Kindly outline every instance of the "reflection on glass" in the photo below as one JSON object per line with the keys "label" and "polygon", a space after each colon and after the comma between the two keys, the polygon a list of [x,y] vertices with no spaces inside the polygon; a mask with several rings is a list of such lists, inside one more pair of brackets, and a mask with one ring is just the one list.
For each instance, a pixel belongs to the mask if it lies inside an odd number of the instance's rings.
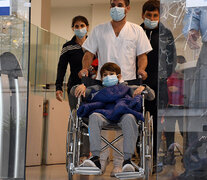
{"label": "reflection on glass", "polygon": [[[30,66],[30,82],[31,92],[44,97],[47,98],[55,97],[55,85],[57,66],[58,61],[61,50],[62,45],[66,42],[66,39],[59,37],[40,28],[34,25],[31,25],[31,50],[30,59],[31,57]],[[70,72],[71,71],[68,71],[65,80],[69,76]],[[64,98],[67,99],[65,95],[64,94]],[[66,85],[66,81],[64,81],[65,83],[64,84]]]}
{"label": "reflection on glass", "polygon": [[15,168],[14,177],[18,177],[18,173],[17,169],[19,161],[19,157],[18,156],[20,148],[21,145],[19,141],[20,135],[20,106],[19,101],[20,103],[19,93],[18,80],[16,79],[14,79],[15,85],[16,102],[16,133],[15,148]]}
{"label": "reflection on glass", "polygon": [[[3,96],[2,92],[2,88],[1,77],[0,78],[0,145],[2,145],[3,139],[3,104],[2,99],[3,101],[2,94]],[[2,158],[2,152],[1,154],[2,150],[2,146],[0,146],[0,158]],[[0,162],[0,166],[2,166],[3,165],[1,160]]]}
{"label": "reflection on glass", "polygon": [[28,74],[29,34],[29,7],[24,5],[30,1],[28,0],[11,0],[11,16],[0,16],[0,111],[1,115],[0,120],[0,178],[24,178],[25,154],[26,127],[27,97],[27,78]]}
{"label": "reflection on glass", "polygon": [[[177,64],[172,73],[167,79],[168,91],[168,103],[165,108],[158,106],[158,130],[157,134],[159,138],[157,143],[158,149],[158,160],[157,165],[161,165],[162,169],[157,175],[158,179],[163,179],[202,180],[207,179],[207,97],[207,53],[207,4],[203,6],[204,1],[196,1],[196,7],[187,7],[186,5],[193,4],[195,6],[195,2],[188,0],[177,0],[175,1],[161,0],[161,5],[162,9],[160,21],[169,29],[170,29],[174,37],[174,42],[176,46],[177,55]],[[183,58],[183,62],[178,62],[179,58]],[[201,2],[202,7],[198,7]]]}

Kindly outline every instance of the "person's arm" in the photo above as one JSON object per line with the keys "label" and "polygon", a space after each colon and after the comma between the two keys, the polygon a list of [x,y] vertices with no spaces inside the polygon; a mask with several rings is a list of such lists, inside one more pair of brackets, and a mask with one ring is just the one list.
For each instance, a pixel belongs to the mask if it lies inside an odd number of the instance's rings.
{"label": "person's arm", "polygon": [[147,66],[148,63],[147,56],[145,53],[138,56],[138,64],[137,62],[138,66],[138,75],[142,75],[144,81],[147,77],[147,72],[145,70]]}
{"label": "person's arm", "polygon": [[82,78],[83,75],[88,76],[88,69],[92,63],[95,55],[92,53],[88,51],[86,51],[83,57],[82,64],[82,69],[78,74],[79,78]]}
{"label": "person's arm", "polygon": [[93,88],[94,90],[93,86],[92,86],[85,88],[87,87],[83,84],[80,84],[73,86],[70,91],[70,94],[74,96],[78,97],[82,95],[83,95],[84,99],[87,99],[90,95]]}
{"label": "person's arm", "polygon": [[144,84],[140,86],[138,86],[134,85],[130,86],[130,92],[132,95],[132,97],[136,97],[134,96],[139,95],[144,91],[148,92],[147,93],[145,96],[145,100],[146,99],[150,101],[154,100],[155,98],[155,94],[154,90],[150,88],[150,87],[145,84]]}
{"label": "person's arm", "polygon": [[140,86],[137,87],[134,91],[132,97],[134,97],[141,94],[143,90],[144,91],[145,90],[145,86],[140,85]]}
{"label": "person's arm", "polygon": [[171,76],[172,72],[174,72],[177,62],[176,58],[177,60],[176,46],[175,48],[174,38],[171,32],[172,31],[168,31],[168,33],[166,35],[167,39],[166,42],[168,42],[166,48],[166,57],[167,55],[165,62],[166,60],[167,72],[167,77],[170,77]]}
{"label": "person's arm", "polygon": [[155,94],[154,90],[149,87],[150,86],[145,85],[145,89],[147,92],[147,94],[145,98],[150,101],[154,100],[155,98]]}
{"label": "person's arm", "polygon": [[82,85],[78,85],[75,89],[75,93],[73,94],[77,97],[79,97],[83,95],[83,97],[85,97],[86,87],[84,84],[80,84]]}
{"label": "person's arm", "polygon": [[82,78],[83,75],[88,76],[88,69],[92,63],[95,55],[97,53],[98,47],[98,37],[99,37],[96,32],[96,29],[98,28],[95,27],[87,38],[85,42],[83,43],[82,48],[86,50],[86,51],[83,57],[82,64],[82,69],[78,74],[79,78]]}
{"label": "person's arm", "polygon": [[[62,101],[63,89],[62,91],[63,80],[67,69],[68,61],[69,56],[68,58],[65,52],[64,54],[60,54],[62,55],[60,56],[57,70],[57,76],[55,86],[56,84],[56,99],[60,101]],[[64,49],[64,46],[63,47]]]}
{"label": "person's arm", "polygon": [[201,9],[199,8],[188,8],[186,12],[186,14],[183,21],[184,28],[183,29],[183,33],[186,38],[187,38],[187,42],[190,48],[193,49],[198,49],[200,48],[197,42],[197,40],[199,37],[200,23],[200,19]]}
{"label": "person's arm", "polygon": [[63,96],[63,91],[61,90],[57,90],[56,93],[56,99],[61,102],[62,102]]}

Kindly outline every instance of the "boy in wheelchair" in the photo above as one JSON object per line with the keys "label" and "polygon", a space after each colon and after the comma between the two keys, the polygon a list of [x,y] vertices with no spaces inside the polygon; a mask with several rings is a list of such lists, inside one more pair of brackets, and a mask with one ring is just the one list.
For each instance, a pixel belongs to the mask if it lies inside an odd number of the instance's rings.
{"label": "boy in wheelchair", "polygon": [[102,127],[111,124],[115,124],[121,128],[122,130],[124,141],[123,140],[124,161],[122,167],[122,172],[134,172],[135,170],[131,162],[131,158],[134,153],[138,135],[138,126],[137,121],[144,120],[142,114],[140,113],[142,104],[142,100],[140,95],[143,91],[147,92],[145,96],[146,100],[153,100],[155,97],[154,91],[146,85],[142,85],[138,86],[137,85],[129,86],[125,83],[121,81],[121,69],[117,64],[109,62],[103,65],[100,71],[102,84],[104,86],[96,85],[86,88],[84,84],[79,85],[75,87],[75,96],[78,97],[82,95],[86,99],[87,103],[80,106],[77,113],[79,117],[89,117],[89,134],[90,150],[93,156],[83,162],[82,166],[87,167],[97,167],[101,169],[100,159],[101,145],[101,131]]}

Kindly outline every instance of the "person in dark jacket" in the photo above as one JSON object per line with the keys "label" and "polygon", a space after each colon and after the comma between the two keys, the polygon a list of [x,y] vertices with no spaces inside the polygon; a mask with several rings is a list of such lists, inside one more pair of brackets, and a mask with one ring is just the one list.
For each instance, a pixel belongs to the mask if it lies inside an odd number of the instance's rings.
{"label": "person in dark jacket", "polygon": [[68,64],[70,65],[70,76],[68,80],[67,89],[70,107],[71,109],[75,108],[76,102],[75,104],[73,97],[72,98],[70,94],[70,90],[73,86],[81,83],[81,79],[78,76],[79,71],[82,69],[82,60],[84,53],[82,46],[83,43],[86,39],[89,26],[88,20],[83,16],[77,16],[73,18],[72,23],[72,30],[73,30],[75,34],[70,41],[66,42],[63,46],[59,60],[57,72],[56,87],[56,96],[57,100],[62,101],[63,91],[62,89],[64,76],[65,76]]}
{"label": "person in dark jacket", "polygon": [[[148,77],[144,82],[146,84],[150,86],[155,92],[155,100],[148,102],[146,100],[146,110],[150,112],[153,117],[154,129],[154,151],[155,156],[157,153],[157,138],[157,133],[159,133],[157,130],[157,109],[159,106],[159,109],[166,108],[168,102],[168,98],[167,79],[172,73],[176,65],[176,50],[173,36],[170,30],[165,27],[159,20],[160,14],[160,1],[154,0],[149,0],[145,2],[142,8],[142,17],[144,21],[141,25],[150,41],[153,50],[147,54],[148,64],[146,70]],[[154,159],[154,164],[156,163],[156,159]],[[159,140],[158,142],[158,148],[159,146]],[[159,91],[157,90],[159,86]]]}
{"label": "person in dark jacket", "polygon": [[[82,68],[82,60],[84,53],[82,46],[83,43],[86,39],[89,26],[88,20],[83,16],[77,16],[72,19],[72,31],[73,29],[75,35],[73,36],[71,40],[65,43],[62,48],[61,54],[59,60],[57,71],[56,88],[56,99],[62,102],[63,92],[62,88],[63,84],[64,76],[65,76],[68,64],[70,65],[70,76],[68,80],[67,87],[68,98],[71,111],[75,108],[77,103],[77,99],[73,97],[70,93],[70,90],[73,86],[81,83],[81,80],[78,75],[79,72]],[[89,140],[87,136],[82,135],[82,140],[83,144],[81,146],[81,157],[86,158],[89,154]],[[82,127],[82,132],[87,132],[87,128]]]}

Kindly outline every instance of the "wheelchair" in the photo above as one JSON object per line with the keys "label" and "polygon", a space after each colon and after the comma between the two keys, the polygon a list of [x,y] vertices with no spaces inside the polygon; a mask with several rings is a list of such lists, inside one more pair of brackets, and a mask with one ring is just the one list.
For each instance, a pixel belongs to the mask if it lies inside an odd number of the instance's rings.
{"label": "wheelchair", "polygon": [[[77,116],[77,111],[79,107],[81,102],[81,98],[78,98],[78,101],[76,109],[73,109],[71,113],[68,121],[68,125],[66,143],[66,167],[68,174],[68,180],[72,180],[74,174],[89,175],[101,175],[102,173],[100,169],[96,167],[81,167],[80,160],[80,150],[82,142],[81,141],[81,135],[89,136],[89,133],[81,132],[81,127],[89,128],[84,119]],[[142,103],[142,114],[144,118],[144,122],[140,120],[138,123],[139,141],[137,145],[140,150],[139,157],[140,155],[140,160],[139,165],[132,161],[132,165],[135,167],[136,171],[134,172],[124,172],[115,174],[115,177],[119,179],[131,179],[142,178],[148,180],[152,174],[153,166],[153,119],[149,112],[145,112],[144,98],[146,93],[147,92],[143,92],[142,95],[143,100]],[[124,154],[116,148],[113,144],[119,140],[123,135],[121,134],[110,142],[103,137],[100,138],[104,141],[106,145],[102,147],[101,151],[105,150],[106,148],[110,147],[123,157]],[[119,126],[114,126],[114,124],[110,124],[105,127],[101,128],[104,130],[120,130]],[[88,86],[88,79],[85,85]]]}

